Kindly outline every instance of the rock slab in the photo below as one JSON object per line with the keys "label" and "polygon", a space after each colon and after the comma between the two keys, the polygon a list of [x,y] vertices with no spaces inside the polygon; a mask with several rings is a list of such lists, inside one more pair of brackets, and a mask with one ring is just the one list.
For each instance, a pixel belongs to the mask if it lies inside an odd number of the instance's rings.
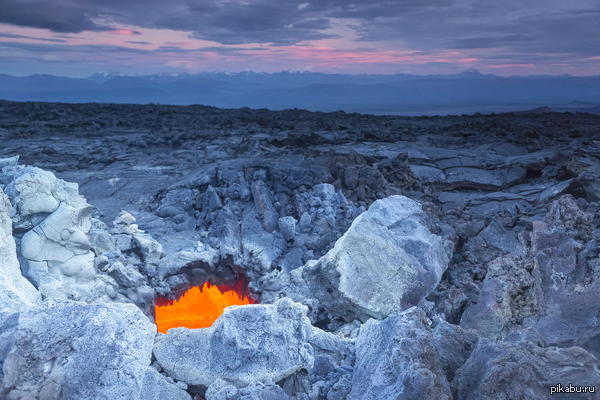
{"label": "rock slab", "polygon": [[450,258],[449,243],[440,237],[430,232],[425,223],[426,215],[420,203],[403,196],[396,195],[374,202],[367,211],[358,216],[347,231],[336,243],[333,249],[315,263],[304,268],[303,275],[313,293],[320,301],[322,306],[334,314],[346,313],[350,321],[358,315],[362,320],[369,317],[382,318],[395,311],[401,310],[417,304],[435,288],[447,266]]}
{"label": "rock slab", "polygon": [[154,349],[156,360],[169,375],[188,384],[210,386],[215,380],[220,379],[241,387],[256,381],[276,382],[303,368],[310,369],[314,361],[312,348],[309,343],[311,332],[311,326],[306,314],[306,308],[288,299],[282,299],[270,305],[253,305],[228,307],[211,328],[196,329],[178,328],[169,330],[167,335],[158,335]]}
{"label": "rock slab", "polygon": [[95,400],[138,399],[143,380],[150,361],[156,328],[138,308],[131,304],[114,303],[110,304],[91,304],[51,299],[19,315],[14,344],[3,365],[5,379],[0,397],[11,400],[41,399],[48,400]]}

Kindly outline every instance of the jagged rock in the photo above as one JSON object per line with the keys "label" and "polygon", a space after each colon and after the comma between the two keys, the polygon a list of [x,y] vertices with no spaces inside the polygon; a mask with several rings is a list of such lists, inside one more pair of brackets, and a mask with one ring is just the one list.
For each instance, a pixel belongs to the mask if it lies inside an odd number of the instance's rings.
{"label": "jagged rock", "polygon": [[489,338],[500,339],[510,332],[512,328],[522,326],[524,322],[538,311],[541,299],[536,284],[537,274],[532,269],[532,265],[525,260],[508,257],[499,257],[487,265],[487,274],[481,289],[477,303],[469,306],[463,313],[460,324],[463,327],[473,329],[483,336]]}
{"label": "jagged rock", "polygon": [[285,241],[279,232],[271,233],[263,228],[255,211],[253,208],[247,208],[244,213],[241,223],[241,234],[242,254],[238,255],[237,260],[237,265],[248,265],[249,269],[251,268],[261,272],[270,270],[275,261],[282,255],[285,248]]}
{"label": "jagged rock", "polygon": [[139,396],[139,400],[192,400],[191,396],[182,388],[162,375],[155,369],[151,367],[148,367],[144,376]]}
{"label": "jagged rock", "polygon": [[10,217],[11,206],[8,198],[0,187],[0,320],[6,315],[14,313],[32,306],[40,300],[40,294],[30,282],[22,276],[16,252],[16,245],[12,233],[12,221]]}
{"label": "jagged rock", "polygon": [[402,196],[394,196],[374,202],[368,210],[355,219],[348,231],[338,240],[333,248],[317,262],[304,267],[303,275],[314,295],[328,312],[334,315],[339,315],[349,320],[371,316],[378,318],[384,317],[396,310],[401,310],[416,304],[431,292],[438,283],[447,266],[450,256],[449,243],[438,236],[431,233],[425,224],[426,216],[419,203]]}
{"label": "jagged rock", "polygon": [[444,370],[444,365],[439,357],[434,337],[425,313],[420,309],[413,307],[399,314],[392,315],[381,321],[369,320],[362,327],[356,345],[356,362],[352,379],[352,389],[348,397],[349,400],[410,399],[452,399],[451,389]]}
{"label": "jagged rock", "polygon": [[56,178],[52,173],[33,167],[4,167],[3,174],[11,179],[6,188],[6,192],[13,201],[13,228],[20,236],[20,254],[25,263],[23,267],[24,275],[29,278],[44,295],[59,298],[82,299],[92,300],[104,296],[107,290],[105,282],[98,280],[94,266],[94,256],[88,236],[91,226],[91,208],[79,193],[77,184],[66,182]]}
{"label": "jagged rock", "polygon": [[[355,361],[354,352],[355,340],[346,338],[315,328],[314,327],[310,342],[314,351],[314,356],[315,360],[313,368],[309,370],[304,382],[304,386],[311,388],[309,394],[311,398],[325,398],[329,400],[341,399],[346,399],[351,389],[351,383],[353,367]],[[284,391],[289,385],[285,381],[282,384]],[[290,393],[294,393],[294,390],[289,390]]]}
{"label": "jagged rock", "polygon": [[277,229],[278,215],[272,203],[270,191],[262,180],[257,180],[252,185],[252,193],[254,201],[254,204],[257,210],[264,229],[270,233]]}
{"label": "jagged rock", "polygon": [[291,240],[295,238],[297,234],[296,227],[296,223],[297,223],[296,219],[290,216],[280,217],[278,221],[278,226],[281,233],[286,240]]}
{"label": "jagged rock", "polygon": [[24,399],[71,399],[75,400],[124,399],[137,399],[147,368],[150,363],[152,347],[156,328],[138,308],[130,304],[97,304],[91,305],[60,300],[50,300],[20,314],[16,330],[14,346],[5,360],[3,368],[5,376],[3,392],[6,399],[17,400]]}
{"label": "jagged rock", "polygon": [[164,255],[162,245],[148,234],[143,233],[135,233],[132,235],[134,244],[139,250],[142,257],[142,261],[149,264],[158,264],[160,260]]}
{"label": "jagged rock", "polygon": [[5,167],[8,166],[14,166],[18,165],[19,157],[17,154],[16,156],[4,158],[0,158],[0,170]]}
{"label": "jagged rock", "polygon": [[[16,247],[12,232],[12,222],[10,216],[11,206],[8,198],[0,187],[0,367],[14,342],[15,330],[18,319],[18,313],[30,308],[40,301],[40,294],[30,282],[22,276],[16,252]],[[3,373],[0,369],[0,382],[3,378]]]}
{"label": "jagged rock", "polygon": [[189,330],[185,328],[173,328],[165,335],[158,335],[154,349],[154,354],[158,362],[167,373],[175,378],[188,384],[209,386],[217,379],[222,379],[240,388],[255,381],[277,382],[302,368],[307,369],[311,368],[314,360],[312,348],[308,342],[311,334],[311,327],[304,307],[287,299],[281,299],[270,305],[254,305],[229,307],[210,328]]}
{"label": "jagged rock", "polygon": [[597,394],[574,394],[550,396],[550,387],[559,384],[566,386],[570,384],[583,386],[596,385],[600,380],[600,372],[598,368],[598,360],[592,355],[579,347],[561,348],[543,348],[531,343],[495,343],[485,339],[481,339],[464,365],[459,368],[452,384],[455,391],[455,398],[467,400],[518,399],[524,398],[538,400],[553,398],[578,399],[596,399]]}
{"label": "jagged rock", "polygon": [[229,384],[221,379],[217,379],[214,383],[210,385],[205,395],[206,400],[287,400],[291,398],[283,391],[281,387],[275,384],[271,383],[254,382],[243,388],[237,388],[233,385]]}

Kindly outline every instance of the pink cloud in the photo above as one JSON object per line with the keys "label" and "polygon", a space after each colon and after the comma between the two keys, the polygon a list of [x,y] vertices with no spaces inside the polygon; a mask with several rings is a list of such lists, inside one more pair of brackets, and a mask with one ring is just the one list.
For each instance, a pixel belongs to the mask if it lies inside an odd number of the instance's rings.
{"label": "pink cloud", "polygon": [[125,36],[136,35],[140,35],[143,33],[141,31],[125,28],[121,28],[123,29],[116,29],[109,31],[109,33]]}

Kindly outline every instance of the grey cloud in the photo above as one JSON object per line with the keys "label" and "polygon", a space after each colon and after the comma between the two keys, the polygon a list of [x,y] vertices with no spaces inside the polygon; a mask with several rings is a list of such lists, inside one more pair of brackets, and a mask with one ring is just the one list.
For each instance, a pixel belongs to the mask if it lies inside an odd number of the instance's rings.
{"label": "grey cloud", "polygon": [[272,43],[276,45],[286,45],[305,41],[335,37],[334,33],[324,31],[333,26],[334,19],[346,19],[356,31],[361,42],[378,42],[401,41],[409,49],[431,52],[441,49],[460,49],[466,52],[472,52],[482,49],[498,49],[524,57],[528,54],[561,54],[571,56],[597,55],[600,44],[600,4],[597,0],[544,0],[391,0],[369,1],[343,0],[176,0],[132,0],[125,2],[121,0],[58,0],[50,2],[45,0],[0,0],[0,22],[50,29],[56,32],[79,32],[85,30],[107,30],[119,25],[171,29],[190,32],[191,37],[214,41],[226,45],[254,43]]}
{"label": "grey cloud", "polygon": [[47,42],[60,43],[64,43],[67,41],[66,40],[54,38],[43,38],[35,37],[24,35],[8,33],[0,32],[0,38],[17,39],[25,39],[43,41]]}

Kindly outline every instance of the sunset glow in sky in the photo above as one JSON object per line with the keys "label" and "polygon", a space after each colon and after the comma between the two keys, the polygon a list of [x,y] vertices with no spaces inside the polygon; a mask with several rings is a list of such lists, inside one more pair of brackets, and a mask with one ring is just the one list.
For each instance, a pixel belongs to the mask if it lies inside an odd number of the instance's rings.
{"label": "sunset glow in sky", "polygon": [[499,75],[559,74],[600,75],[600,2],[596,0],[503,0],[390,0],[363,2],[340,0],[300,1],[288,0],[127,0],[0,0],[0,73],[23,75],[38,73],[74,76],[87,76],[99,72],[116,72],[134,74],[215,71],[251,71],[272,72],[286,70],[346,73],[406,73],[423,74],[456,73],[469,68]]}

